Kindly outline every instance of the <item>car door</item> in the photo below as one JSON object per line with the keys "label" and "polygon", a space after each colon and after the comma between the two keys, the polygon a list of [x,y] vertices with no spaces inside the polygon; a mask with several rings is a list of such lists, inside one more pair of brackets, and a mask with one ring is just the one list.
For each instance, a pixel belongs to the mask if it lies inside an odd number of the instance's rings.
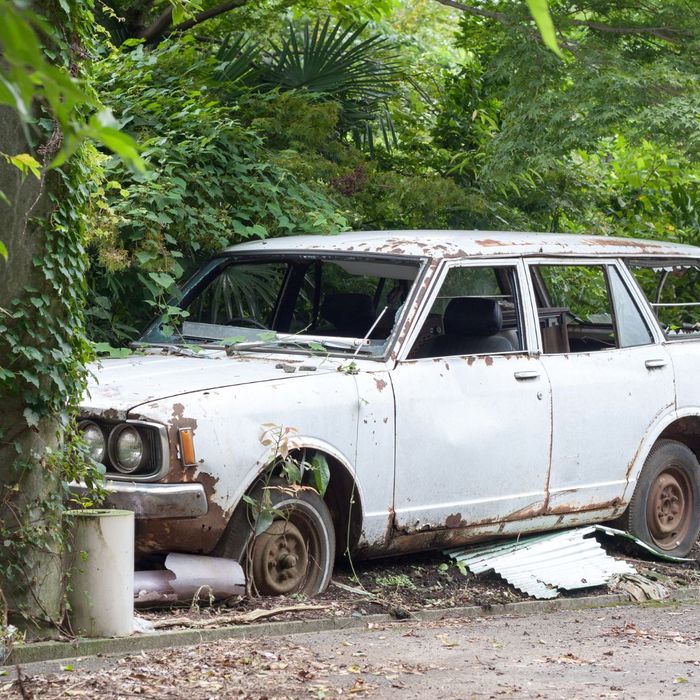
{"label": "car door", "polygon": [[[492,531],[497,531],[502,518],[525,518],[542,510],[549,463],[551,395],[548,381],[539,359],[527,350],[527,340],[534,337],[534,323],[525,320],[532,317],[523,309],[524,265],[515,259],[486,264],[482,261],[449,264],[444,267],[405,347],[391,375],[396,404],[395,525],[399,533],[446,528],[468,528],[493,523]],[[489,313],[502,319],[489,318]]]}
{"label": "car door", "polygon": [[637,292],[629,283],[629,272],[613,260],[542,260],[527,262],[539,320],[538,329],[542,363],[550,381],[552,394],[552,451],[547,510],[551,514],[590,511],[590,520],[616,512],[623,497],[629,471],[643,440],[655,422],[674,409],[675,400],[673,368],[666,348],[661,344],[643,312]]}

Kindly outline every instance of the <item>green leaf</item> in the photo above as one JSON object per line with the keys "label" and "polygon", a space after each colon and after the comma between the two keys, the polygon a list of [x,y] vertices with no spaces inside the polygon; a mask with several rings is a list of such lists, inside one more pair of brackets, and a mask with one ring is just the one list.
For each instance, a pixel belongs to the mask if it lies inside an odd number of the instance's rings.
{"label": "green leaf", "polygon": [[299,466],[294,459],[287,459],[283,465],[283,470],[285,477],[290,484],[297,484],[301,482],[301,472]]}
{"label": "green leaf", "polygon": [[29,427],[37,427],[39,424],[40,416],[35,412],[29,408],[27,408],[22,412]]}
{"label": "green leaf", "polygon": [[315,485],[316,489],[321,496],[325,495],[330,479],[330,469],[325,455],[321,454],[316,454],[311,461],[311,464],[313,469]]}
{"label": "green leaf", "polygon": [[554,25],[551,18],[548,5],[548,0],[527,0],[529,10],[535,21],[546,46],[562,59],[563,55],[557,41]]}
{"label": "green leaf", "polygon": [[25,153],[21,153],[14,156],[5,155],[6,160],[19,169],[24,174],[31,172],[39,180],[41,176],[41,164],[29,154]]}
{"label": "green leaf", "polygon": [[5,245],[1,240],[0,242],[0,256],[2,256],[6,261],[8,258],[8,251]]}
{"label": "green leaf", "polygon": [[149,277],[155,281],[158,285],[164,289],[168,289],[174,285],[175,281],[173,277],[167,273],[162,273],[150,272]]}
{"label": "green leaf", "polygon": [[259,514],[256,520],[255,527],[255,535],[257,536],[263,533],[270,527],[274,520],[274,512],[271,510],[262,510]]}
{"label": "green leaf", "polygon": [[186,13],[182,5],[178,3],[174,3],[172,10],[172,22],[175,27],[180,24],[186,19]]}
{"label": "green leaf", "polygon": [[98,125],[91,120],[91,127],[87,134],[105,146],[128,163],[139,172],[145,172],[146,167],[138,152],[138,148],[136,142],[129,136],[112,127]]}

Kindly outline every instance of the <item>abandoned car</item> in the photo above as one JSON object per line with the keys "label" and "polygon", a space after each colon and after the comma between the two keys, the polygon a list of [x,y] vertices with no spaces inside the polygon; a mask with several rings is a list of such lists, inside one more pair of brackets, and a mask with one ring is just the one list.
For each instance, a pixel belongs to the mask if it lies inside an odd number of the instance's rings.
{"label": "abandoned car", "polygon": [[143,333],[131,357],[100,360],[82,407],[80,426],[93,458],[106,467],[111,505],[136,511],[138,556],[180,551],[231,557],[245,563],[254,589],[263,594],[318,593],[328,585],[336,556],[369,557],[456,546],[497,537],[613,520],[660,552],[685,556],[695,543],[700,526],[700,248],[658,242],[590,236],[479,232],[402,231],[280,238],[235,245],[208,262],[184,287],[178,301]]}

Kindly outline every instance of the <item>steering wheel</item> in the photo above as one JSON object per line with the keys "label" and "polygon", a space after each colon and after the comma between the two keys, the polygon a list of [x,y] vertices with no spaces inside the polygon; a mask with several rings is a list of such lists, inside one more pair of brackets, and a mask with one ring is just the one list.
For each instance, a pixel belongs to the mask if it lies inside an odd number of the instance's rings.
{"label": "steering wheel", "polygon": [[254,327],[259,328],[263,330],[269,330],[268,327],[261,322],[254,318],[235,317],[231,317],[226,321],[225,325],[237,325]]}

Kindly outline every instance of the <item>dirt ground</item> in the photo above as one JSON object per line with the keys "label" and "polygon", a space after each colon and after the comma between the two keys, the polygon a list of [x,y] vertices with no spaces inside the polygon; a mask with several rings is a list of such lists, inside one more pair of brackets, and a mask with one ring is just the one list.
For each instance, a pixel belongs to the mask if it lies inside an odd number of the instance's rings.
{"label": "dirt ground", "polygon": [[[444,554],[435,553],[337,566],[329,591],[310,601],[297,596],[270,598],[237,598],[210,606],[204,601],[191,607],[138,611],[139,617],[159,627],[170,629],[231,624],[231,616],[256,616],[286,607],[298,608],[264,619],[279,620],[322,618],[360,618],[375,613],[389,613],[397,622],[379,625],[369,621],[359,629],[273,638],[243,639],[138,654],[121,658],[97,658],[33,665],[23,669],[20,684],[8,670],[5,683],[0,676],[0,697],[47,698],[91,697],[118,698],[148,697],[201,699],[237,697],[270,700],[274,698],[326,698],[352,695],[409,698],[534,697],[538,698],[700,696],[700,606],[627,608],[554,613],[520,618],[448,619],[421,623],[411,614],[417,611],[475,605],[483,607],[529,599],[496,575],[464,575]],[[694,562],[668,564],[644,555],[630,556],[608,538],[601,539],[609,553],[633,563],[638,572],[670,589],[700,586],[700,542],[693,551]],[[603,593],[608,589],[601,587],[561,594],[564,598]]]}
{"label": "dirt ground", "polygon": [[[435,608],[441,609],[476,605],[486,607],[501,603],[509,603],[530,599],[527,595],[516,589],[495,574],[475,576],[467,571],[466,577],[449,558],[440,552],[359,562],[352,567],[341,563],[336,568],[331,586],[326,592],[308,602],[297,597],[237,598],[210,607],[203,605],[191,611],[181,608],[138,612],[143,618],[162,624],[170,617],[179,619],[188,618],[199,620],[203,618],[248,613],[255,610],[297,606],[301,603],[310,602],[318,608],[275,615],[274,620],[314,618],[330,616],[358,616],[377,613],[388,613],[398,619],[409,617],[412,612]],[[700,540],[690,555],[695,561],[671,564],[640,554],[631,557],[614,539],[598,535],[607,552],[631,563],[638,572],[672,590],[692,586],[700,586]],[[607,586],[562,593],[562,597],[575,597],[607,592]],[[337,584],[355,589],[351,593]]]}
{"label": "dirt ground", "polygon": [[445,619],[433,622],[403,621],[354,629],[281,637],[225,641],[114,658],[77,660],[52,673],[31,667],[23,670],[21,683],[11,679],[0,685],[0,697],[49,700],[61,698],[187,698],[191,700],[214,700],[220,698],[248,698],[253,699],[365,697],[413,699],[525,697],[540,698],[603,698],[700,697],[700,604],[674,606],[628,607],[555,612],[524,617],[506,616],[475,619]]}

